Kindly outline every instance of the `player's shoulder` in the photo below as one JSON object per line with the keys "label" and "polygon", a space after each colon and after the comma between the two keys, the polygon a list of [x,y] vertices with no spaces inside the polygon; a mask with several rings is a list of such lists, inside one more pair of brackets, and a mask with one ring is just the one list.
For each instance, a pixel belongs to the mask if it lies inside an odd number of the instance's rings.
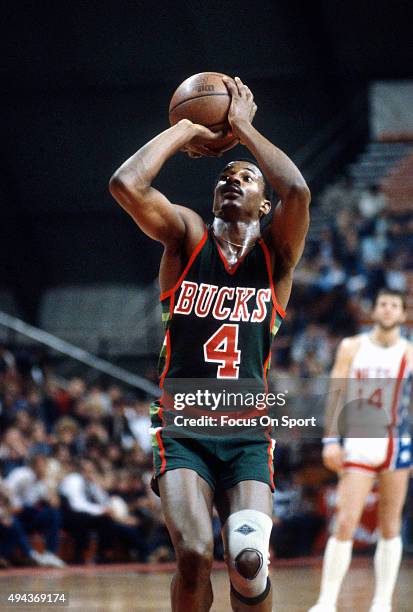
{"label": "player's shoulder", "polygon": [[359,346],[362,341],[362,340],[365,335],[364,333],[360,333],[352,336],[345,337],[341,340],[340,345],[346,348],[351,348],[355,346]]}
{"label": "player's shoulder", "polygon": [[187,232],[189,231],[193,233],[199,233],[203,234],[206,228],[205,223],[201,216],[195,211],[183,205],[175,204],[176,209],[183,220],[184,221]]}
{"label": "player's shoulder", "polygon": [[186,206],[179,204],[174,204],[174,206],[184,223],[185,227],[185,250],[190,253],[191,253],[201,240],[206,230],[205,222],[199,214]]}
{"label": "player's shoulder", "polygon": [[360,347],[363,339],[364,334],[360,334],[343,338],[339,344],[338,349],[338,354],[343,357],[353,357]]}
{"label": "player's shoulder", "polygon": [[174,204],[176,209],[182,218],[190,223],[199,224],[204,224],[201,216],[197,212],[186,206],[181,204]]}

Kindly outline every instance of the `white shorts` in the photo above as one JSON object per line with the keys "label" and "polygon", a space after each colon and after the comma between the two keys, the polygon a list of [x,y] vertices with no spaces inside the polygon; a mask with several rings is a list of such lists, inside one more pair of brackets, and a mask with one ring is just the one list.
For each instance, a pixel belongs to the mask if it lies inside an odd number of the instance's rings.
{"label": "white shorts", "polygon": [[346,438],[344,441],[344,449],[345,453],[344,462],[344,470],[375,474],[384,471],[390,471],[410,467],[412,463],[412,445],[410,436],[404,436],[400,438],[390,437],[386,438]]}

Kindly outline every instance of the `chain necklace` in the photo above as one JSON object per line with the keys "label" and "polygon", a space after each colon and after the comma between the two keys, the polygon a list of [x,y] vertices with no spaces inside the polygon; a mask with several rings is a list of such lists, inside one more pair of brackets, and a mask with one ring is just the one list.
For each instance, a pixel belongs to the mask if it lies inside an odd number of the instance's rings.
{"label": "chain necklace", "polygon": [[240,245],[232,242],[222,237],[219,237],[220,240],[222,240],[231,245],[239,248],[243,248],[244,246],[245,245]]}
{"label": "chain necklace", "polygon": [[213,230],[213,232],[215,237],[219,240],[220,240],[224,241],[232,246],[238,247],[239,248],[243,248],[246,246],[252,246],[256,241],[256,240],[250,245],[242,245],[235,243],[232,242],[226,239],[221,236],[218,237],[215,233]]}

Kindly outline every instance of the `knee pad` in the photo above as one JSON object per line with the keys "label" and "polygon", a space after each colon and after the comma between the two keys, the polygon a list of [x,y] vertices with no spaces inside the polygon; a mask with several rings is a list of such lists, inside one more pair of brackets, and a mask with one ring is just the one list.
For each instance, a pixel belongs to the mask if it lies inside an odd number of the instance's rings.
{"label": "knee pad", "polygon": [[228,567],[231,583],[236,595],[241,596],[242,600],[253,598],[255,604],[258,597],[264,599],[268,593],[270,586],[268,578],[269,550],[269,543],[272,527],[272,519],[263,512],[248,509],[235,512],[229,516],[223,527],[222,533],[225,550],[225,557]]}

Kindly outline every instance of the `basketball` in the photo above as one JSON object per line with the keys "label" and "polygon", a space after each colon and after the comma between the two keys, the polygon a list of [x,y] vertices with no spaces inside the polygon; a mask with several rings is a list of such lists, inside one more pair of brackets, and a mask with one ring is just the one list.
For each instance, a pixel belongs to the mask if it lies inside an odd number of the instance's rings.
{"label": "basketball", "polygon": [[194,123],[201,124],[214,132],[223,131],[224,137],[207,145],[210,149],[219,150],[227,147],[236,140],[231,131],[227,118],[231,101],[231,97],[223,80],[226,75],[218,72],[204,72],[193,75],[180,84],[172,96],[169,107],[169,120],[172,127],[182,119],[188,119]]}

